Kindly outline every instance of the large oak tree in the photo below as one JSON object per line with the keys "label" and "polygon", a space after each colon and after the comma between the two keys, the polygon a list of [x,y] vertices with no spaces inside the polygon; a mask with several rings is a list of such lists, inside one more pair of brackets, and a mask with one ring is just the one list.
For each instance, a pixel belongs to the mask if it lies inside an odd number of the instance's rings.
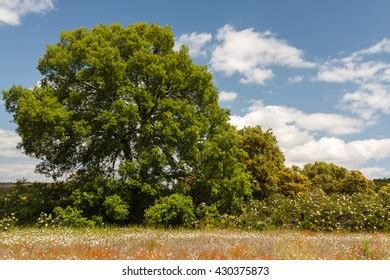
{"label": "large oak tree", "polygon": [[[249,179],[241,162],[245,154],[236,144],[236,131],[228,123],[228,112],[219,107],[217,91],[212,81],[212,76],[205,67],[193,63],[185,46],[174,52],[174,37],[170,28],[141,23],[131,25],[125,28],[118,24],[97,26],[91,29],[82,28],[61,33],[59,42],[48,46],[45,55],[39,59],[38,68],[43,77],[39,84],[31,89],[15,86],[4,93],[6,109],[13,115],[21,141],[19,145],[27,155],[41,159],[37,171],[55,178],[71,174],[87,174],[91,177],[124,179],[129,184],[152,193],[184,186],[181,190],[185,193],[192,193],[196,201],[200,203],[207,199],[211,203],[218,201],[223,211],[236,211],[246,196],[250,195]],[[186,191],[186,183],[191,190]],[[198,192],[205,189],[204,195]],[[230,198],[223,197],[226,193]]]}

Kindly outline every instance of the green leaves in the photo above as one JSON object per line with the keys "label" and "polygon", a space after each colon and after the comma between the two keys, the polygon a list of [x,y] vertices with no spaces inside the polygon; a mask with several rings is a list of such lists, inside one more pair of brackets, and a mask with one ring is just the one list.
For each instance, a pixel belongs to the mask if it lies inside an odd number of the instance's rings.
{"label": "green leaves", "polygon": [[145,220],[146,224],[153,226],[160,227],[167,227],[165,228],[181,226],[188,227],[193,227],[195,220],[195,212],[194,205],[190,197],[179,194],[173,194],[173,195],[161,198],[156,204],[149,208],[145,212]]}
{"label": "green leaves", "polygon": [[106,209],[106,213],[107,217],[108,217],[115,221],[120,221],[124,220],[128,217],[129,213],[127,204],[123,201],[119,195],[114,195],[106,197],[105,201],[103,204]]}
{"label": "green leaves", "polygon": [[284,157],[280,149],[277,145],[276,138],[270,130],[264,132],[260,127],[254,127],[250,128],[245,128],[239,131],[240,137],[240,146],[248,155],[245,161],[245,165],[252,178],[252,185],[253,197],[257,199],[262,199],[274,193],[279,191],[280,177],[282,172],[285,172],[284,161]]}
{"label": "green leaves", "polygon": [[306,164],[303,169],[303,173],[308,177],[311,183],[313,188],[324,190],[323,191],[328,194],[337,193],[348,194],[352,194],[360,192],[372,192],[374,188],[374,183],[363,176],[360,172],[355,170],[349,171],[344,168],[331,163],[320,162],[316,162],[312,164]]}
{"label": "green leaves", "polygon": [[28,154],[43,160],[37,170],[55,178],[64,174],[79,171],[103,174],[108,177],[118,176],[118,168],[122,162],[133,161],[139,163],[142,180],[156,184],[161,188],[169,181],[188,172],[195,163],[199,154],[200,145],[208,137],[210,129],[225,123],[227,119],[222,120],[216,116],[222,112],[217,103],[217,92],[212,83],[212,78],[205,67],[194,65],[185,48],[176,53],[173,49],[174,37],[170,28],[140,23],[124,28],[118,24],[108,25],[100,25],[91,29],[80,28],[76,30],[63,32],[58,43],[47,47],[45,55],[39,60],[38,68],[43,76],[40,86],[30,90],[20,87],[15,87],[6,92],[4,96],[7,110],[12,113],[19,128],[18,132],[22,138],[20,145]]}

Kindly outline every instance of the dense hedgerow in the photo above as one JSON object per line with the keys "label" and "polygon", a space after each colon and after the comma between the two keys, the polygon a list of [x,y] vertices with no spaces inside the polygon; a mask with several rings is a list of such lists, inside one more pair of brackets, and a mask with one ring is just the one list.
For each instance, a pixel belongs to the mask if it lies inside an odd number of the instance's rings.
{"label": "dense hedgerow", "polygon": [[[145,211],[144,223],[149,226],[162,227],[175,227],[179,226],[204,228],[206,227],[255,229],[259,230],[276,228],[301,229],[320,231],[344,230],[351,231],[390,231],[390,185],[382,185],[376,192],[348,194],[336,194],[326,195],[322,190],[311,191],[293,196],[280,194],[275,194],[263,200],[252,199],[246,202],[241,214],[235,215],[219,212],[216,205],[209,205],[202,203],[194,207],[191,197],[179,194],[170,195],[160,199]],[[74,227],[86,227],[120,222],[128,224],[130,214],[128,204],[118,196],[113,195],[108,197],[102,205],[101,215],[88,215],[73,205],[56,206],[63,201],[57,197],[57,203],[51,198],[47,199],[52,202],[52,209],[43,203],[36,203],[42,191],[53,187],[53,183],[45,188],[39,183],[35,194],[33,188],[19,185],[10,193],[0,199],[5,206],[0,217],[0,222],[2,230],[13,228],[16,224],[23,225],[35,225],[39,227],[67,226]],[[20,208],[15,208],[16,203],[20,203]],[[22,199],[15,194],[23,195]],[[20,188],[29,192],[21,192]]]}
{"label": "dense hedgerow", "polygon": [[268,229],[275,228],[302,229],[320,231],[346,230],[349,231],[390,231],[390,207],[388,203],[388,196],[379,193],[373,194],[366,194],[342,195],[336,194],[331,196],[327,196],[320,192],[312,192],[293,198],[287,197],[280,195],[276,195],[266,200],[260,201],[253,200],[247,204],[246,208],[242,215],[238,216],[223,215],[219,218],[211,221],[209,226],[251,229]]}
{"label": "dense hedgerow", "polygon": [[70,189],[70,184],[61,182],[55,183],[28,183],[24,181],[19,181],[10,191],[0,196],[0,217],[9,215],[11,213],[15,213],[18,219],[18,223],[24,225],[33,225],[42,212],[47,213],[51,213],[55,207],[69,205]]}

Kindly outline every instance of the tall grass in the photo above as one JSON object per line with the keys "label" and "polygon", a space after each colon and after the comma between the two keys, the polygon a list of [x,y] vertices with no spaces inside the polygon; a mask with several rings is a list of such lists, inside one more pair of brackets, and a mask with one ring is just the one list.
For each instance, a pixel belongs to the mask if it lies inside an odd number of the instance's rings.
{"label": "tall grass", "polygon": [[140,228],[125,228],[65,229],[34,229],[16,229],[9,232],[0,233],[0,259],[196,259],[309,259],[390,259],[390,234],[386,233],[317,233],[309,231],[292,231],[282,230],[257,232],[253,231],[215,230],[198,231],[184,230],[155,230]]}

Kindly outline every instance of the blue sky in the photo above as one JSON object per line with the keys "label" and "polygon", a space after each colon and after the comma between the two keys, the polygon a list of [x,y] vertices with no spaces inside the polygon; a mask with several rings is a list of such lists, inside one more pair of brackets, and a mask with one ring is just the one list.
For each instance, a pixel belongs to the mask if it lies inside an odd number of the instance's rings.
{"label": "blue sky", "polygon": [[[231,122],[238,127],[261,124],[264,128],[272,128],[286,157],[286,163],[299,165],[318,160],[333,162],[354,169],[359,169],[369,177],[390,177],[390,16],[390,1],[209,1],[165,1],[83,0],[0,0],[0,92],[15,84],[31,87],[39,81],[40,75],[36,68],[38,58],[43,54],[47,45],[57,42],[60,31],[81,27],[91,27],[98,24],[118,22],[125,25],[140,21],[171,26],[176,36],[176,47],[182,44],[188,45],[194,62],[208,65],[220,94],[220,105],[230,109],[232,113]],[[5,112],[4,105],[0,102],[0,181],[14,180],[23,177],[32,180],[43,180],[41,176],[33,173],[35,161],[24,156],[15,147],[19,140],[9,114]]]}

